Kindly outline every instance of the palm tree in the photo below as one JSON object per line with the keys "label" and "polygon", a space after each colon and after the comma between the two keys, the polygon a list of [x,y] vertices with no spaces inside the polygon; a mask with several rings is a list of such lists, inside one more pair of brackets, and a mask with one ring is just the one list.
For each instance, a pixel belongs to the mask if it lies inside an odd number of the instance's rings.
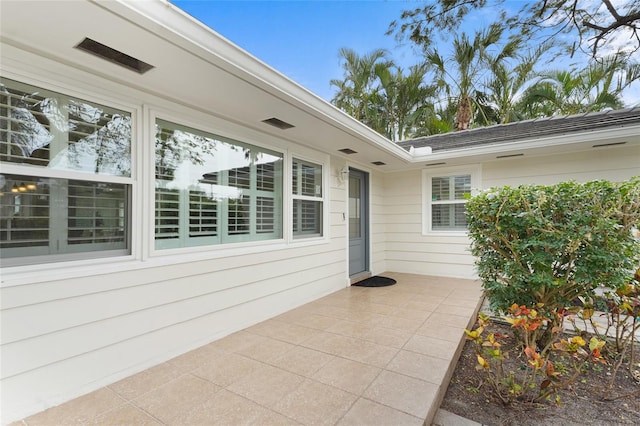
{"label": "palm tree", "polygon": [[519,98],[530,85],[534,84],[538,74],[535,69],[541,58],[551,47],[547,44],[542,44],[536,50],[530,51],[525,55],[519,55],[515,58],[510,58],[498,55],[494,57],[488,54],[487,58],[490,74],[488,81],[484,85],[487,102],[493,107],[496,118],[495,122],[501,124],[527,119],[525,112],[519,109]]}
{"label": "palm tree", "polygon": [[454,103],[447,103],[443,106],[435,107],[434,111],[412,131],[411,137],[415,137],[432,135],[452,132],[456,130],[454,125],[457,107]]}
{"label": "palm tree", "polygon": [[554,71],[544,74],[542,80],[528,89],[522,99],[523,108],[533,117],[547,116],[561,114],[573,114],[604,110],[608,108],[617,109],[624,107],[621,95],[624,90],[640,78],[640,64],[631,62],[625,57],[616,55],[597,62],[592,62],[586,67],[576,72],[568,71]]}
{"label": "palm tree", "polygon": [[[474,108],[478,106],[474,94],[479,91],[479,81],[486,67],[486,61],[487,49],[497,44],[501,39],[505,28],[497,24],[492,24],[487,30],[476,33],[472,41],[465,32],[453,40],[453,53],[447,60],[435,49],[428,49],[425,54],[426,61],[435,70],[436,84],[446,96],[446,102],[453,102],[457,105],[456,116],[456,129],[461,130],[468,129],[474,114]],[[497,57],[511,57],[519,44],[513,41],[504,45]]]}
{"label": "palm tree", "polygon": [[379,93],[377,107],[381,118],[378,122],[380,126],[380,131],[392,140],[403,140],[409,135],[414,136],[417,128],[421,127],[421,123],[433,114],[433,105],[430,101],[435,93],[435,87],[425,85],[424,80],[427,69],[426,64],[411,66],[407,75],[404,74],[402,68],[392,68],[380,69],[378,75],[381,89]]}
{"label": "palm tree", "polygon": [[405,75],[402,68],[394,66],[392,61],[387,59],[387,52],[379,48],[361,57],[351,49],[344,48],[339,50],[339,55],[343,58],[344,80],[331,80],[331,85],[338,89],[332,103],[360,121],[392,140],[399,140],[414,134],[413,130],[423,127],[419,122],[426,120],[433,110],[433,105],[430,101],[434,93],[434,88],[424,84],[424,78],[428,67],[424,65],[410,67],[409,73]]}
{"label": "palm tree", "polygon": [[387,51],[383,49],[376,49],[360,57],[354,50],[347,48],[340,48],[339,55],[342,59],[342,66],[344,70],[344,80],[332,79],[330,84],[338,89],[331,102],[355,118],[367,124],[373,120],[370,101],[378,91],[377,82],[377,74],[382,69],[392,67],[392,62],[387,59]]}

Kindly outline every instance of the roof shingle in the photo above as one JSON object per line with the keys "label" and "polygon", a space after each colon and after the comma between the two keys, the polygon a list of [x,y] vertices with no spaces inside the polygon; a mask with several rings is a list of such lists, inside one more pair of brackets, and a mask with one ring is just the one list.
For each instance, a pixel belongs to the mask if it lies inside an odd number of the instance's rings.
{"label": "roof shingle", "polygon": [[600,130],[607,128],[623,127],[631,125],[640,125],[640,106],[621,110],[614,110],[573,115],[544,118],[479,128],[424,137],[398,142],[398,146],[408,150],[413,146],[415,148],[431,146],[433,152],[445,151],[477,146],[495,145],[523,140]]}

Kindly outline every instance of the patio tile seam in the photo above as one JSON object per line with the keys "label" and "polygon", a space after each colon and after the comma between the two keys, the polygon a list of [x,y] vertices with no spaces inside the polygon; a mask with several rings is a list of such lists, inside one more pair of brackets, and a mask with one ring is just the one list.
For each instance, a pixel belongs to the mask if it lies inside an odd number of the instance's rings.
{"label": "patio tile seam", "polygon": [[[385,346],[393,348],[397,348],[397,346],[387,345],[375,341],[370,338],[364,337],[360,337],[349,334],[339,332],[339,331],[328,329],[324,332],[335,334],[340,336],[353,338],[376,344],[381,346]],[[368,333],[375,331],[387,331],[392,334],[396,332],[401,332],[406,331],[402,329],[383,326],[378,325],[375,327],[369,327]],[[350,322],[355,325],[360,324],[367,321],[355,321],[346,319],[342,321]],[[407,334],[415,335],[415,331],[407,331]],[[426,319],[417,327],[420,328],[424,323]]]}
{"label": "patio tile seam", "polygon": [[[417,350],[410,349],[403,347],[401,350],[409,352],[416,354],[434,358],[439,360],[443,360],[446,361],[451,359],[451,356],[438,356],[438,355],[421,352]],[[454,342],[449,342],[452,343]]]}
{"label": "patio tile seam", "polygon": [[[360,396],[360,398],[373,403],[378,404],[391,409],[408,415],[417,419],[419,419],[421,418],[419,417],[418,417],[414,414],[408,411],[401,408],[395,407],[384,402],[378,401],[364,396]],[[422,420],[424,421],[425,419],[420,419]]]}
{"label": "patio tile seam", "polygon": [[[320,381],[311,377],[307,377],[294,373],[288,372],[302,378],[303,379],[297,386],[281,396],[277,401],[273,402],[273,406],[269,406],[248,397],[231,389],[223,388],[227,391],[232,393],[237,396],[247,400],[265,409],[283,416],[299,424],[300,422],[277,408],[287,397],[296,393],[306,382],[310,381],[317,384],[330,387],[340,392],[346,393],[355,397],[354,401],[338,420],[334,424],[338,424],[342,417],[348,413],[358,399],[363,397],[364,391],[360,394],[355,393]],[[381,370],[372,381],[373,382],[383,370]]]}
{"label": "patio tile seam", "polygon": [[338,419],[332,424],[334,425],[338,425],[342,420],[353,408],[360,399],[365,398],[361,395],[356,395],[356,397],[352,403],[350,405],[346,411],[341,415],[339,419]]}
{"label": "patio tile seam", "polygon": [[[147,394],[156,390],[162,387],[181,376],[185,375],[184,374],[170,380],[170,381],[164,383],[160,386],[156,386],[147,390],[146,391],[131,398],[128,398],[122,395],[114,389],[109,385],[102,387],[105,389],[107,389],[114,393],[117,397],[121,399],[123,403],[121,405],[115,406],[108,410],[107,412],[120,407],[124,406],[128,404],[133,405],[131,404],[134,400],[142,397]],[[100,416],[106,414],[106,411],[97,415]],[[73,400],[69,402],[73,402]]]}
{"label": "patio tile seam", "polygon": [[167,425],[167,423],[166,423],[155,416],[141,407],[137,406],[130,401],[127,401],[125,405],[118,407],[113,408],[113,409],[94,418],[93,421],[99,421],[101,417],[106,417],[107,414],[118,409],[127,405],[151,418],[159,423],[159,424],[163,425]]}
{"label": "patio tile seam", "polygon": [[[307,349],[311,349],[339,358],[349,361],[355,362],[380,369],[380,370],[384,371],[393,358],[393,357],[387,362],[383,366],[369,363],[358,358],[350,357],[341,354],[337,354],[329,352],[325,352],[321,350],[313,348],[307,347]],[[401,349],[397,348],[391,348],[393,349],[397,349],[398,352]]]}
{"label": "patio tile seam", "polygon": [[[299,346],[306,341],[314,337],[314,335],[312,334],[306,337],[301,340],[294,342],[281,338],[276,337],[278,336],[270,336],[262,335],[252,332],[250,332],[250,333],[263,337],[275,340],[279,342],[287,343],[295,346]],[[299,326],[311,331],[317,332],[321,332],[326,330],[315,329],[302,326]],[[238,353],[234,351],[233,353]]]}
{"label": "patio tile seam", "polygon": [[109,390],[110,391],[123,401],[124,405],[125,404],[130,402],[130,399],[128,399],[122,395],[112,387],[115,383],[112,383],[112,384],[104,386],[104,388]]}
{"label": "patio tile seam", "polygon": [[146,409],[141,405],[136,404],[136,400],[140,403],[144,402],[144,398],[154,391],[160,390],[169,386],[177,381],[189,376],[198,380],[206,382],[218,388],[212,393],[215,394],[226,388],[206,378],[197,375],[192,373],[193,372],[189,372],[180,375],[164,383],[160,386],[157,386],[144,393],[137,396],[125,402],[143,412],[153,418],[157,421],[164,425],[170,424],[171,422],[168,423],[155,416],[154,414]]}
{"label": "patio tile seam", "polygon": [[[146,415],[150,417],[162,425],[168,426],[169,424],[155,416],[150,412],[141,407],[138,406],[130,402],[129,405],[145,414]],[[93,419],[98,421],[98,418]]]}

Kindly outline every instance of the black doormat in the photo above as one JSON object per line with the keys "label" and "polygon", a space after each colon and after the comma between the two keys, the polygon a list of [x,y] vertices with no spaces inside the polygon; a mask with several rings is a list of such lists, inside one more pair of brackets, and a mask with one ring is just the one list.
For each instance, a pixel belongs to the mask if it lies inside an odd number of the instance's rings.
{"label": "black doormat", "polygon": [[396,284],[396,280],[387,277],[379,276],[374,276],[358,282],[352,285],[354,286],[369,287],[379,287],[388,286]]}

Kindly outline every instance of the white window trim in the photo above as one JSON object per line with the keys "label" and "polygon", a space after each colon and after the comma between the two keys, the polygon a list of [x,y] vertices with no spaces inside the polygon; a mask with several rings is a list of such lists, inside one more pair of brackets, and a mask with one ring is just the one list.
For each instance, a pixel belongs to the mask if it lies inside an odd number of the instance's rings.
{"label": "white window trim", "polygon": [[[286,206],[286,211],[284,216],[286,220],[285,227],[287,231],[287,241],[291,244],[326,242],[329,241],[329,198],[328,196],[331,190],[330,186],[329,159],[329,155],[307,155],[296,152],[288,152],[287,167],[285,175],[287,180],[285,186],[287,193],[285,194]],[[293,231],[293,207],[294,199],[317,201],[322,201],[322,235],[298,236],[294,238]],[[294,195],[292,186],[293,182],[292,170],[294,158],[300,160],[319,165],[322,171],[322,197],[313,197],[298,195]]]}
{"label": "white window trim", "polygon": [[138,245],[139,231],[134,227],[135,219],[135,203],[139,201],[140,183],[140,168],[136,166],[140,153],[140,134],[142,126],[142,109],[140,104],[123,102],[121,98],[114,98],[86,90],[80,90],[77,86],[69,84],[61,84],[59,80],[48,79],[44,80],[25,73],[19,73],[2,70],[2,77],[20,84],[31,86],[69,98],[74,98],[101,105],[129,113],[131,117],[131,129],[130,164],[131,168],[129,176],[122,176],[92,173],[79,170],[69,170],[35,166],[24,163],[2,162],[2,173],[7,174],[31,176],[35,177],[121,184],[129,186],[129,198],[130,208],[127,229],[128,233],[127,249],[121,250],[87,251],[80,251],[76,253],[68,253],[50,254],[41,256],[8,258],[2,267],[3,271],[16,271],[27,274],[51,268],[55,263],[62,262],[67,265],[79,265],[97,263],[109,263],[127,261],[138,257]]}
{"label": "white window trim", "polygon": [[[422,177],[422,235],[427,236],[466,236],[468,232],[464,230],[455,231],[451,230],[432,230],[431,208],[433,204],[432,199],[432,190],[431,179],[434,177],[445,177],[461,175],[471,175],[471,196],[475,195],[479,192],[481,184],[481,176],[482,168],[480,164],[451,167],[440,167],[436,169],[429,169],[423,170]],[[462,201],[452,201],[452,203],[465,203]]]}
{"label": "white window trim", "polygon": [[[248,241],[235,241],[223,243],[206,244],[180,247],[170,247],[160,248],[156,247],[155,230],[155,143],[149,143],[146,165],[149,171],[146,203],[149,214],[145,217],[149,218],[147,226],[148,237],[146,242],[148,249],[149,257],[171,256],[208,251],[214,258],[236,248],[247,248],[257,246],[268,246],[285,242],[287,229],[286,215],[284,211],[287,205],[287,196],[285,192],[290,186],[287,180],[291,178],[287,173],[286,166],[289,162],[286,149],[282,148],[281,144],[270,145],[271,140],[264,136],[268,143],[261,142],[254,137],[241,134],[229,133],[228,128],[228,123],[197,113],[186,115],[175,111],[153,106],[147,106],[148,120],[147,124],[150,140],[155,141],[155,126],[158,119],[183,127],[190,128],[202,133],[208,134],[221,140],[230,143],[246,144],[282,155],[283,170],[282,201],[282,234],[280,238],[259,239]],[[216,127],[220,124],[220,130]],[[269,249],[263,247],[263,251]]]}
{"label": "white window trim", "polygon": [[[144,212],[139,213],[145,218],[144,240],[142,244],[143,260],[151,262],[155,259],[170,259],[178,263],[196,259],[213,259],[278,250],[308,245],[325,244],[330,241],[330,164],[329,155],[290,143],[267,134],[235,125],[217,117],[187,108],[183,110],[170,109],[156,104],[143,104],[145,141],[155,138],[154,127],[157,119],[167,121],[241,143],[245,143],[283,154],[283,189],[282,200],[283,236],[279,239],[274,239],[188,247],[159,249],[155,248],[155,231],[154,227],[155,203],[155,181],[154,177],[155,163],[155,150],[153,144],[144,144],[144,163],[141,167],[148,176],[143,179],[144,185]],[[323,178],[323,236],[293,239],[292,209],[293,205],[291,168],[293,158],[311,162],[322,166]]]}

